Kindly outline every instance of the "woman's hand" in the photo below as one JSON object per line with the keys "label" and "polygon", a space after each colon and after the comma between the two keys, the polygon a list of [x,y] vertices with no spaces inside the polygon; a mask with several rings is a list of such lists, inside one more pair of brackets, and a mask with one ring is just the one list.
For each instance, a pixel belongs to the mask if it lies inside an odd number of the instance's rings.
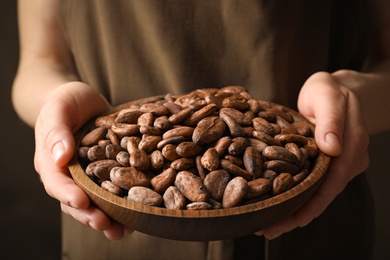
{"label": "woman's hand", "polygon": [[96,230],[101,231],[110,239],[121,239],[129,230],[111,219],[100,210],[92,205],[89,199],[82,189],[77,186],[70,176],[67,165],[73,156],[75,148],[75,142],[73,134],[91,118],[110,108],[108,102],[97,92],[89,86],[80,82],[71,82],[59,86],[55,93],[43,106],[36,121],[35,128],[35,136],[36,146],[34,162],[35,167],[41,178],[47,193],[54,198],[60,201],[62,211],[70,215],[79,221],[91,227]]}
{"label": "woman's hand", "polygon": [[[300,112],[310,121],[316,125],[315,132],[315,139],[321,151],[333,157],[326,177],[318,190],[310,200],[301,208],[291,216],[259,232],[269,239],[274,239],[282,234],[290,231],[297,227],[303,227],[308,224],[322,213],[339,193],[341,193],[350,180],[367,169],[369,162],[368,149],[369,137],[365,127],[359,101],[354,92],[347,85],[356,83],[349,79],[353,78],[355,72],[347,71],[341,71],[333,74],[322,72],[317,73],[311,76],[306,82],[301,90],[298,100],[298,107]],[[348,78],[348,73],[352,76]]]}

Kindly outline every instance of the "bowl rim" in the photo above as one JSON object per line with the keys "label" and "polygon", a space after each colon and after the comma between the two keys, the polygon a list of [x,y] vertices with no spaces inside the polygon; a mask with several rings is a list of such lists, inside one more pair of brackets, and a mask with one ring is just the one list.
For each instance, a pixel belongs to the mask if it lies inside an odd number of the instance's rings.
{"label": "bowl rim", "polygon": [[[145,214],[160,215],[166,217],[195,218],[206,218],[230,216],[253,212],[265,209],[274,206],[299,195],[321,180],[326,174],[327,167],[330,162],[330,157],[321,152],[320,151],[310,173],[304,180],[292,188],[282,193],[260,201],[229,208],[202,210],[189,210],[185,209],[179,210],[173,209],[169,209],[162,207],[151,206],[128,200],[124,198],[113,194],[105,190],[88,177],[78,160],[76,155],[73,159],[69,166],[70,173],[76,182],[84,191],[91,192],[100,199],[120,207]],[[325,168],[319,168],[319,162],[320,160],[324,161]]]}

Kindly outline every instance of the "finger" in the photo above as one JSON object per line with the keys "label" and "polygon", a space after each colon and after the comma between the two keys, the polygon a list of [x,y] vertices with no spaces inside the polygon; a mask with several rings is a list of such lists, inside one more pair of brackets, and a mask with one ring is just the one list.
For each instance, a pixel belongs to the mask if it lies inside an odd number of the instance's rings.
{"label": "finger", "polygon": [[315,138],[318,146],[323,152],[331,156],[337,156],[341,154],[343,138],[345,117],[347,102],[345,94],[339,86],[338,82],[332,78],[330,74],[322,72],[315,74],[306,81],[299,95],[298,104],[299,111],[310,121],[316,125],[315,130]]}
{"label": "finger", "polygon": [[109,218],[100,210],[95,207],[91,206],[87,208],[83,209],[77,209],[73,207],[71,207],[65,204],[61,203],[61,210],[65,213],[71,216],[75,219],[84,224],[98,231],[103,231],[109,229],[111,225],[111,222]]}
{"label": "finger", "polygon": [[87,85],[82,83],[72,82],[59,87],[56,93],[43,107],[37,120],[36,127],[36,139],[40,142],[45,144],[47,149],[51,151],[53,160],[60,166],[67,164],[73,155],[75,145],[73,135],[87,120],[99,113],[109,108],[107,101],[97,92]]}
{"label": "finger", "polygon": [[56,164],[52,163],[50,151],[45,150],[39,152],[39,155],[36,154],[34,159],[35,167],[37,171],[40,175],[42,182],[47,193],[52,197],[67,205],[80,209],[89,207],[90,201],[84,191],[74,183],[73,179],[71,179],[68,170],[66,166],[62,167],[57,166]]}
{"label": "finger", "polygon": [[103,232],[106,237],[111,240],[119,240],[123,238],[125,234],[130,234],[134,231],[132,229],[125,227],[117,222],[109,218],[99,209],[94,207],[90,207],[86,209],[76,209],[64,204],[61,204],[61,208],[63,212],[70,215],[77,220],[82,223],[98,231]]}

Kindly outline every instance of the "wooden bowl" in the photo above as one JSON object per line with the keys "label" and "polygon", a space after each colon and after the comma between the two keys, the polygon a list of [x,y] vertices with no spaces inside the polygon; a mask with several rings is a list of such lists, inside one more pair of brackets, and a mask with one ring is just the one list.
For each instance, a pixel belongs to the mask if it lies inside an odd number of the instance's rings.
{"label": "wooden bowl", "polygon": [[[281,194],[259,202],[232,208],[209,210],[173,210],[145,205],[130,201],[108,192],[92,181],[86,174],[75,155],[69,166],[70,172],[76,184],[84,190],[94,204],[114,220],[140,232],[154,236],[168,239],[188,241],[206,241],[228,239],[248,235],[261,230],[289,216],[309,200],[321,183],[325,175],[331,158],[320,152],[317,157],[311,172],[307,178],[291,189]],[[86,134],[92,125],[88,124],[76,134],[76,150],[79,145],[82,136]],[[132,102],[116,107],[116,111],[129,105],[143,102],[151,98]],[[292,111],[296,116],[302,117],[299,113]]]}

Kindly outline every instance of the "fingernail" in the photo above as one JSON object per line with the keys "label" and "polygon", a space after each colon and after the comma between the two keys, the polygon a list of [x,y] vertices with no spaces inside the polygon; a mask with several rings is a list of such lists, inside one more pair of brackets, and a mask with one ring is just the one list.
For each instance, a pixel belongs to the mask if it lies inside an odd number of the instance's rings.
{"label": "fingernail", "polygon": [[303,227],[304,227],[310,223],[312,223],[310,222],[314,219],[313,218],[309,218],[311,219],[308,219],[304,221],[303,222],[301,225],[298,226],[302,228]]}
{"label": "fingernail", "polygon": [[68,205],[73,208],[75,209],[79,209],[77,205],[75,204],[73,204],[75,203],[71,201],[71,203],[70,201]]}
{"label": "fingernail", "polygon": [[331,133],[327,133],[325,137],[326,142],[331,146],[334,147],[339,147],[340,145],[340,141],[339,139],[335,134]]}
{"label": "fingernail", "polygon": [[271,240],[276,238],[282,235],[284,232],[283,230],[277,230],[271,234],[271,235],[267,238]]}
{"label": "fingernail", "polygon": [[259,231],[254,233],[256,234],[254,235],[261,236],[263,235],[263,231]]}
{"label": "fingernail", "polygon": [[52,150],[52,155],[55,162],[56,162],[63,156],[65,149],[64,144],[61,142],[59,142],[55,144]]}
{"label": "fingernail", "polygon": [[133,233],[134,231],[134,230],[127,227],[125,227],[124,230],[125,235],[129,235]]}

